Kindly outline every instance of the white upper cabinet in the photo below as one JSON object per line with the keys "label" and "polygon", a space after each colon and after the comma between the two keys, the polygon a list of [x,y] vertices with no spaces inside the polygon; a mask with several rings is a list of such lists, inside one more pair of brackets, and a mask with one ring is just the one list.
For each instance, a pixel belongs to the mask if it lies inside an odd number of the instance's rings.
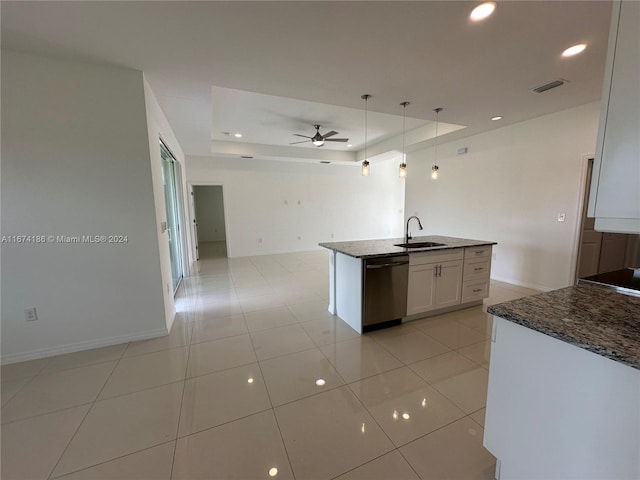
{"label": "white upper cabinet", "polygon": [[602,231],[632,233],[640,233],[640,2],[633,0],[627,0],[613,4],[611,27],[603,88],[602,105],[596,152],[588,211],[589,216],[595,217],[595,230]]}

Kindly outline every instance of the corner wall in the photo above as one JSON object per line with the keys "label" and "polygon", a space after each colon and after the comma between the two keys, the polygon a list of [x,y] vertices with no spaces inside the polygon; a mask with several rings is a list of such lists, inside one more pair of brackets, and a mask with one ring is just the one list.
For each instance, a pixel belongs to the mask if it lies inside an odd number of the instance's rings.
{"label": "corner wall", "polygon": [[160,225],[167,220],[160,146],[160,138],[164,142],[179,163],[181,171],[180,181],[180,208],[181,218],[180,227],[182,231],[182,250],[183,276],[189,276],[189,262],[187,252],[188,247],[191,243],[190,238],[190,231],[187,227],[185,207],[188,203],[185,176],[185,165],[184,154],[173,131],[160,107],[156,97],[148,82],[144,78],[144,100],[145,104],[148,139],[148,146],[150,155],[151,177],[153,184],[153,194],[155,201],[155,218],[156,244],[159,249],[159,256],[161,276],[160,283],[164,302],[165,320],[168,329],[170,329],[175,317],[175,308],[174,293],[171,287],[172,283],[171,259],[170,255],[168,231],[162,232]]}
{"label": "corner wall", "polygon": [[[4,51],[2,58],[2,235],[41,235],[54,237],[43,243],[2,244],[2,362],[6,363],[166,334],[166,327],[153,194],[143,80],[142,72]],[[119,235],[128,237],[124,243],[65,243],[56,236]],[[24,308],[37,307],[38,321],[25,322]]]}
{"label": "corner wall", "polygon": [[187,181],[194,185],[222,185],[227,229],[227,249],[229,257],[282,253],[318,249],[319,242],[396,237],[402,236],[404,212],[404,181],[398,177],[396,160],[371,164],[371,176],[362,178],[359,166],[333,164],[327,165],[241,159],[225,159],[187,156]]}
{"label": "corner wall", "polygon": [[[426,234],[438,234],[497,241],[492,268],[492,278],[520,285],[546,290],[564,287],[573,284],[576,238],[579,226],[585,167],[585,155],[594,153],[599,116],[599,101],[437,146],[440,180],[432,181],[429,176],[434,157],[433,148],[412,152],[408,157],[409,175],[407,179],[405,208],[407,215],[417,214],[422,219]],[[459,147],[467,147],[469,154],[456,155]],[[558,213],[566,213],[566,222],[557,222]]]}

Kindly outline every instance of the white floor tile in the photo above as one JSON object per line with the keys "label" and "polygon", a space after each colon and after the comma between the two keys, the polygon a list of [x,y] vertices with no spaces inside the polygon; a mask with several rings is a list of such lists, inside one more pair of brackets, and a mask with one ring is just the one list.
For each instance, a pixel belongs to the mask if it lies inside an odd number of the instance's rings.
{"label": "white floor tile", "polygon": [[183,381],[94,403],[87,415],[54,471],[54,477],[69,473],[173,440],[176,436],[183,390]]}
{"label": "white floor tile", "polygon": [[278,422],[296,479],[321,479],[334,477],[392,450],[393,445],[374,420],[349,389],[345,386],[284,405],[275,409]]}
{"label": "white floor tile", "polygon": [[273,411],[269,410],[192,435],[177,440],[173,475],[172,479],[200,479],[205,480],[220,479],[231,480],[264,479],[272,478],[283,479],[292,479],[293,476],[274,416]]}

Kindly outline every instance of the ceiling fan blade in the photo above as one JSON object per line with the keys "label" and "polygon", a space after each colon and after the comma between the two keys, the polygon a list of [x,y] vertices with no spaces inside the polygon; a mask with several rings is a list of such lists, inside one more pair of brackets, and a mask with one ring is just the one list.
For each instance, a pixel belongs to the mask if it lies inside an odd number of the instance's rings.
{"label": "ceiling fan blade", "polygon": [[334,135],[338,134],[338,132],[332,130],[332,131],[329,132],[323,135],[322,135],[325,139]]}
{"label": "ceiling fan blade", "polygon": [[302,137],[310,139],[314,137],[298,134],[294,134],[292,135]]}
{"label": "ceiling fan blade", "polygon": [[312,140],[304,140],[306,141],[301,141],[289,143],[292,144],[308,143]]}
{"label": "ceiling fan blade", "polygon": [[325,138],[325,141],[342,142],[346,142],[350,139],[346,138]]}

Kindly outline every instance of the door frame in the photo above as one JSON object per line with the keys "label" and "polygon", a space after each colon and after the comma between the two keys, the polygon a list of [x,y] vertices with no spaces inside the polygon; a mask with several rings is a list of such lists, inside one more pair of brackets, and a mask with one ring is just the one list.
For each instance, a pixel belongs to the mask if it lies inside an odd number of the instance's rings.
{"label": "door frame", "polygon": [[[203,186],[220,186],[222,189],[223,205],[223,209],[225,229],[225,239],[227,254],[227,258],[233,258],[232,247],[229,241],[230,234],[228,210],[229,206],[228,199],[227,190],[223,181],[202,181],[198,180],[187,182],[189,191],[192,192],[194,187]],[[190,245],[190,256],[194,263],[195,263],[197,257],[196,240],[192,234]],[[193,225],[195,218],[195,197],[192,202],[189,202],[189,221],[190,225]]]}
{"label": "door frame", "polygon": [[588,197],[587,192],[590,187],[587,183],[588,169],[589,160],[592,159],[595,161],[595,153],[581,155],[581,160],[580,187],[578,190],[578,197],[574,237],[574,245],[571,262],[571,270],[569,274],[569,285],[575,285],[577,280],[577,273],[579,254],[581,245],[583,225],[583,217],[585,212],[588,207],[587,202]]}
{"label": "door frame", "polygon": [[[175,297],[185,277],[190,275],[190,268],[188,267],[187,246],[188,241],[185,221],[185,208],[184,204],[185,196],[184,188],[185,183],[184,180],[185,170],[184,165],[173,152],[167,141],[161,133],[159,136],[159,148],[161,167],[162,170],[162,147],[168,152],[172,160],[173,166],[174,188],[174,192],[177,205],[176,206],[177,224],[179,232],[178,238],[179,252],[179,258],[181,273],[180,279],[173,291],[173,296]],[[166,202],[163,197],[165,220],[168,223],[168,214]],[[164,177],[164,171],[161,171],[164,190],[166,180]],[[173,268],[170,264],[171,279],[173,282]],[[176,163],[178,166],[178,173],[176,176]]]}

